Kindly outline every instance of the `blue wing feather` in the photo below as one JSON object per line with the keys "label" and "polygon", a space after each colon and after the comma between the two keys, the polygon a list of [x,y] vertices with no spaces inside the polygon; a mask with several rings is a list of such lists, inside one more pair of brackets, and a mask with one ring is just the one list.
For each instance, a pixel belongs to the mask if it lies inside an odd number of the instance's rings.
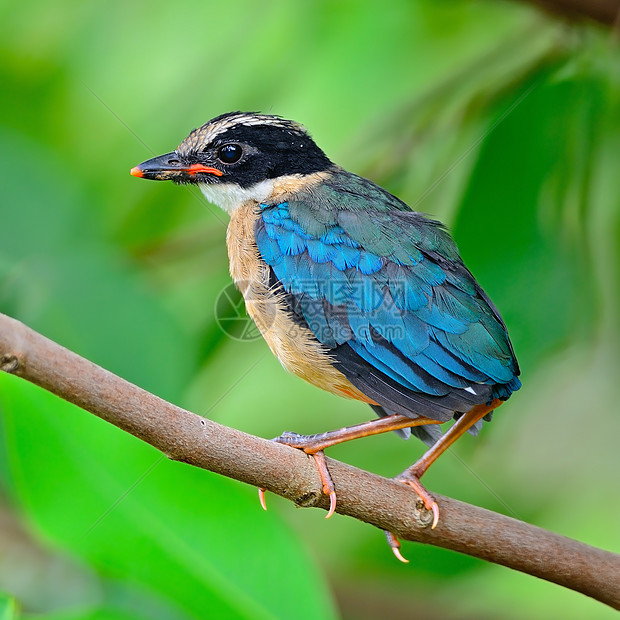
{"label": "blue wing feather", "polygon": [[[519,387],[518,368],[504,325],[496,310],[464,266],[452,241],[439,225],[403,208],[400,202],[389,209],[372,211],[367,201],[361,207],[347,194],[346,208],[328,195],[323,202],[332,209],[316,206],[316,198],[274,205],[262,205],[255,232],[259,252],[290,299],[293,310],[342,364],[342,370],[367,388],[370,397],[399,411],[411,406],[445,417],[446,408],[463,412],[475,404],[495,397],[506,398]],[[396,404],[394,393],[401,393],[402,399]],[[387,403],[376,399],[386,394]]]}
{"label": "blue wing feather", "polygon": [[419,393],[430,394],[436,396],[443,396],[449,392],[449,388],[432,381],[425,381],[419,372],[413,372],[409,365],[387,347],[371,347],[365,346],[361,343],[353,341],[349,345],[357,354],[389,377],[405,387]]}

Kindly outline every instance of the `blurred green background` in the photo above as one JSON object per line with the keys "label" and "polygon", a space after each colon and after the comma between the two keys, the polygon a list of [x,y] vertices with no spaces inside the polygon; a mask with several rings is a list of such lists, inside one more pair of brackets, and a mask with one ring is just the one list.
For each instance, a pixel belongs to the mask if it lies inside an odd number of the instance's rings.
{"label": "blurred green background", "polygon": [[[522,368],[524,385],[475,440],[467,436],[428,473],[428,488],[605,548],[620,551],[617,437],[620,429],[617,401],[620,312],[620,84],[617,41],[601,26],[569,26],[519,3],[483,1],[303,2],[57,2],[0,3],[0,211],[0,310],[146,389],[222,423],[268,438],[289,430],[317,432],[371,419],[371,409],[327,395],[284,372],[262,341],[227,337],[214,318],[215,299],[229,283],[224,237],[227,217],[190,189],[135,180],[127,173],[136,163],[174,148],[190,130],[222,112],[239,109],[276,113],[302,122],[336,163],[379,182],[413,206],[450,225],[466,261],[500,309],[508,325]],[[267,514],[260,509],[255,489],[166,459],[149,446],[18,379],[0,375],[0,590],[6,594],[2,618],[18,615],[60,620],[373,618],[612,618],[611,610],[583,596],[518,573],[440,549],[405,543],[409,566],[395,561],[380,530],[337,515],[325,523],[323,511],[301,510],[271,495]],[[329,455],[386,476],[396,475],[423,452],[423,444],[388,435],[333,448]]]}

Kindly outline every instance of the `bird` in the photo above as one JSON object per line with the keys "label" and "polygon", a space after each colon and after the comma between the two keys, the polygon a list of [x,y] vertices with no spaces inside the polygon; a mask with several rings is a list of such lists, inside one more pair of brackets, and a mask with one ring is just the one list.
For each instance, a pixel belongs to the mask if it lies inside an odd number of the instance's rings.
{"label": "bird", "polygon": [[[286,432],[274,440],[314,456],[323,487],[331,502],[327,518],[336,510],[336,491],[324,458],[324,449],[352,439],[393,431],[406,438],[413,434],[429,446],[423,456],[395,478],[413,488],[432,519],[433,529],[439,521],[439,505],[419,481],[432,463],[466,432],[477,434],[484,420],[490,421],[493,411],[521,387],[519,367],[506,327],[498,311],[464,263],[453,239],[443,224],[412,208],[378,185],[333,163],[301,124],[275,115],[234,111],[216,117],[191,132],[174,151],[145,161],[131,169],[132,176],[198,186],[208,201],[222,208],[230,217],[226,237],[231,276],[244,297],[247,312],[284,368],[327,392],[369,404],[377,417],[365,423],[313,435]],[[404,562],[396,536],[385,533],[395,555]],[[439,425],[454,421],[445,434]],[[263,488],[259,496],[265,509]]]}

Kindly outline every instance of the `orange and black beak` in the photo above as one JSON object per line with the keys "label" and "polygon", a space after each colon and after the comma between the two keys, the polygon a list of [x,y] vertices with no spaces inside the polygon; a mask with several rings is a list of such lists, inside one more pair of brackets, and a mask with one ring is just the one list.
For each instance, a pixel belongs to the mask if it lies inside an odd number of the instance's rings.
{"label": "orange and black beak", "polygon": [[186,180],[195,179],[195,175],[199,174],[208,174],[218,176],[222,176],[223,172],[216,168],[197,163],[189,165],[180,161],[177,152],[173,152],[147,160],[131,169],[130,174],[136,177],[154,180],[177,180],[185,178]]}

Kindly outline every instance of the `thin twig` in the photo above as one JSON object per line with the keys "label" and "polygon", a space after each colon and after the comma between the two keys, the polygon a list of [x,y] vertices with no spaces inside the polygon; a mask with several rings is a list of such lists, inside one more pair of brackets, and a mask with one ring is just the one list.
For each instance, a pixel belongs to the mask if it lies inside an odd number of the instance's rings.
{"label": "thin twig", "polygon": [[571,20],[578,20],[589,19],[604,25],[613,27],[617,20],[620,12],[620,0],[526,0],[526,1],[537,5],[546,11],[555,15]]}
{"label": "thin twig", "polygon": [[[189,463],[268,490],[304,506],[328,507],[328,498],[323,495],[321,482],[313,460],[300,451],[255,437],[221,425],[173,405],[135,386],[42,336],[14,319],[0,314],[0,369],[24,378],[106,420],[154,446],[172,459]],[[393,533],[401,538],[450,549],[512,568],[586,594],[620,610],[620,555],[592,547],[511,518],[449,498],[436,495],[442,517],[435,531],[428,528],[428,514],[418,503],[416,494],[407,486],[333,460],[326,459],[338,493],[337,511]]]}

